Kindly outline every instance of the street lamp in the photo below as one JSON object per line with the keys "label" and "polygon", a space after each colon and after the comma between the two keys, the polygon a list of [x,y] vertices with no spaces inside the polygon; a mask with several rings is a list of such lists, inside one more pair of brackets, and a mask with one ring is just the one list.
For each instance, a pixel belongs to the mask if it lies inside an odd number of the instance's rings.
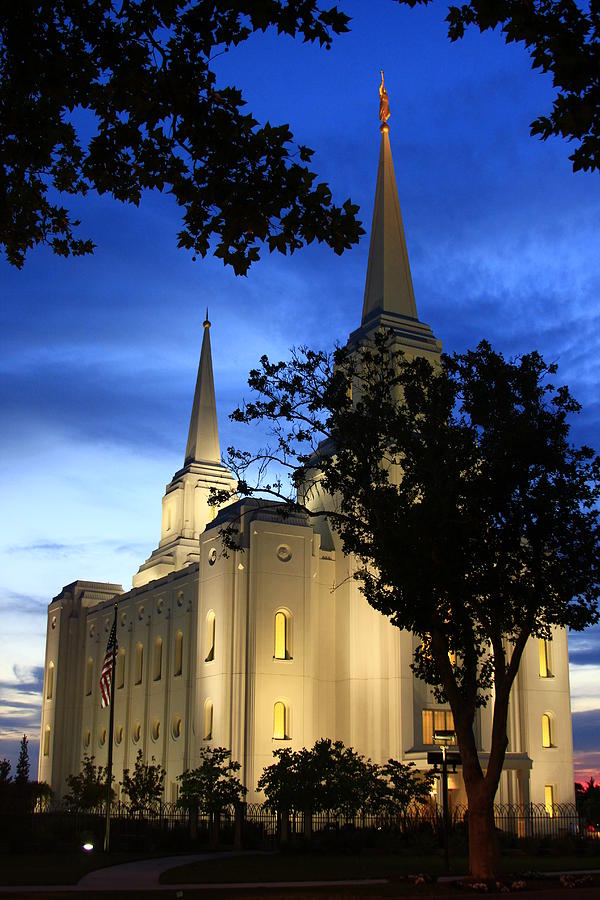
{"label": "street lamp", "polygon": [[435,730],[433,736],[433,743],[441,747],[441,752],[428,753],[428,762],[433,763],[437,770],[437,764],[441,762],[443,821],[443,838],[445,870],[449,873],[449,815],[448,792],[448,764],[452,764],[455,773],[456,765],[461,763],[459,753],[447,754],[447,747],[456,743],[456,734],[454,730]]}

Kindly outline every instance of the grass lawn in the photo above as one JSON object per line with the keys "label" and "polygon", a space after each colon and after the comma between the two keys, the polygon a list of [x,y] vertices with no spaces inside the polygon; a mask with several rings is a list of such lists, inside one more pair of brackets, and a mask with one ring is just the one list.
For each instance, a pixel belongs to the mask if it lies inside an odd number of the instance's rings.
{"label": "grass lawn", "polygon": [[[138,859],[149,858],[150,854],[138,853],[111,853],[106,856],[99,851],[87,854],[82,851],[75,852],[38,853],[0,853],[0,885],[35,885],[76,884],[85,874],[99,868],[131,862]],[[167,853],[153,855],[167,856]]]}
{"label": "grass lawn", "polygon": [[[412,874],[425,873],[435,878],[444,874],[443,859],[439,853],[420,857],[415,855],[364,850],[357,853],[323,852],[294,852],[251,855],[211,860],[173,868],[159,877],[162,884],[184,884],[254,882],[271,882],[383,878],[397,880]],[[568,871],[580,869],[600,869],[600,855],[563,857],[503,856],[503,869],[505,873],[548,872]],[[451,859],[451,874],[468,874],[468,861],[466,857]]]}

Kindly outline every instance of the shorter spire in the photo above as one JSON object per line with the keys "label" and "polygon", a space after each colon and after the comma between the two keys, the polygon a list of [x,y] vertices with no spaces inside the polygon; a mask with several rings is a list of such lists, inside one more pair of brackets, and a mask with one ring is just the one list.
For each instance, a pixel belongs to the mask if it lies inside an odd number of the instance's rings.
{"label": "shorter spire", "polygon": [[192,462],[207,462],[220,463],[220,450],[217,421],[217,416],[213,374],[210,338],[210,324],[207,307],[205,320],[203,324],[204,330],[199,364],[184,464]]}

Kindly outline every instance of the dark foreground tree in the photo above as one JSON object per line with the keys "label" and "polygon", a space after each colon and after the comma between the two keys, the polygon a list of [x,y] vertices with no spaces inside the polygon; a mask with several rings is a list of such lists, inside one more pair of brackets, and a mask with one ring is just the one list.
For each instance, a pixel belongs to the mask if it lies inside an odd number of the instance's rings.
{"label": "dark foreground tree", "polygon": [[[95,756],[84,755],[81,772],[77,775],[69,775],[66,780],[70,792],[64,796],[64,802],[69,809],[93,809],[101,807],[106,802],[106,785],[108,774],[108,769],[94,763]],[[111,801],[114,797],[114,792],[111,787]]]}
{"label": "dark foreground tree", "polygon": [[[499,29],[507,43],[523,43],[528,50],[533,68],[551,75],[556,93],[551,114],[539,116],[531,125],[531,134],[540,136],[543,141],[554,135],[576,142],[576,148],[570,157],[574,170],[600,170],[600,4],[594,0],[470,0],[461,6],[450,5],[447,18],[449,38],[453,41],[462,38],[470,25],[482,31]],[[428,3],[432,0],[395,0],[412,7]]]}
{"label": "dark foreground tree", "polygon": [[24,0],[2,3],[0,14],[0,241],[9,262],[22,267],[27,250],[43,242],[62,255],[91,253],[93,241],[76,235],[79,222],[65,206],[65,198],[94,191],[137,206],[145,189],[170,193],[184,213],[179,245],[203,256],[210,250],[241,274],[258,258],[261,243],[285,253],[315,240],[327,242],[338,254],[357,241],[362,231],[355,215],[358,209],[348,201],[336,207],[326,184],[315,184],[315,176],[306,166],[312,155],[310,148],[293,146],[289,126],[260,125],[244,108],[245,102],[238,88],[216,83],[213,61],[258,31],[270,29],[329,47],[334,35],[346,31],[348,18],[334,7],[325,10],[316,0],[212,0]]}
{"label": "dark foreground tree", "polygon": [[21,740],[18,759],[16,767],[15,783],[19,785],[26,785],[29,781],[30,767],[27,736],[24,734]]}
{"label": "dark foreground tree", "polygon": [[[394,351],[391,337],[381,331],[372,344],[327,355],[306,350],[295,353],[290,362],[271,364],[265,356],[249,380],[258,398],[233,414],[241,422],[270,421],[276,442],[259,460],[277,461],[292,473],[289,493],[282,476],[259,485],[267,494],[287,500],[284,511],[300,507],[310,515],[326,513],[347,554],[355,554],[358,564],[355,576],[368,602],[398,626],[421,638],[412,667],[452,707],[468,800],[471,873],[479,878],[496,876],[498,860],[492,808],[506,752],[509,695],[529,637],[549,638],[554,625],[579,630],[598,620],[597,598],[600,585],[600,529],[597,502],[600,491],[600,461],[589,448],[570,445],[568,417],[580,409],[566,388],[551,385],[556,369],[534,352],[509,362],[483,341],[475,351],[444,357],[437,368],[421,357],[410,361]],[[474,727],[479,706],[493,704],[491,746],[485,774],[480,764]],[[239,493],[252,493],[248,472],[255,459],[248,453],[231,451],[229,463],[240,479]],[[235,522],[222,531],[226,544],[235,545]]]}
{"label": "dark foreground tree", "polygon": [[136,758],[132,774],[128,768],[124,770],[122,783],[123,793],[127,798],[129,805],[133,811],[138,812],[144,809],[155,807],[160,801],[163,794],[166,771],[161,765],[156,763],[153,756],[151,763],[144,763],[142,752],[139,748]]}
{"label": "dark foreground tree", "polygon": [[576,802],[578,810],[585,820],[588,826],[596,830],[600,830],[600,784],[596,784],[592,775],[585,784],[577,783],[575,785]]}

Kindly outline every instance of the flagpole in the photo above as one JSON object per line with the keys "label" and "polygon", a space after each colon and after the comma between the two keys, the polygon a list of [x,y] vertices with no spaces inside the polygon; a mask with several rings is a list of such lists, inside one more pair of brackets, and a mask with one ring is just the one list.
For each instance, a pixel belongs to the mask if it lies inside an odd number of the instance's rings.
{"label": "flagpole", "polygon": [[116,636],[118,603],[114,603],[114,621],[113,626],[115,630],[115,639],[113,643],[112,652],[109,723],[107,775],[106,800],[105,834],[104,839],[104,852],[108,854],[110,847],[110,821],[111,799],[113,750],[114,716],[115,673],[117,643]]}

